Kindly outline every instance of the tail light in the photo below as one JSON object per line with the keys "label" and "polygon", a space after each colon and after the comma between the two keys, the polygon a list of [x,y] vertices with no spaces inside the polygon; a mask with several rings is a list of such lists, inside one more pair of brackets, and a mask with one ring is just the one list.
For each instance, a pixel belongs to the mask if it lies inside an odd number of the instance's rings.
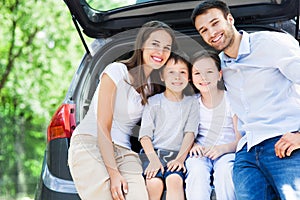
{"label": "tail light", "polygon": [[75,104],[62,104],[57,110],[53,116],[48,127],[47,132],[47,138],[48,142],[55,139],[60,138],[70,138],[72,134],[72,133],[76,126],[75,117]]}

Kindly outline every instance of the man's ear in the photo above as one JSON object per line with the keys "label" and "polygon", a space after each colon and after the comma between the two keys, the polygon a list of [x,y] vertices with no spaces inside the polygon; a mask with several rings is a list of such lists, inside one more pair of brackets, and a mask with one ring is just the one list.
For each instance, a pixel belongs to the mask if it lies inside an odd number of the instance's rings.
{"label": "man's ear", "polygon": [[234,25],[234,17],[230,14],[228,14],[227,17],[227,21],[232,25]]}

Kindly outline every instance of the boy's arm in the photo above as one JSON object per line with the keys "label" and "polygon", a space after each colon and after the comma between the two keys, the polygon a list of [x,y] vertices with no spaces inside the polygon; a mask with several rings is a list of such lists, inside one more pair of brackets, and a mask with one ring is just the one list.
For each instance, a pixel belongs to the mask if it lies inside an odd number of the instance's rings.
{"label": "boy's arm", "polygon": [[155,176],[160,169],[163,174],[164,172],[164,168],[157,155],[155,151],[151,140],[148,136],[145,136],[140,139],[140,142],[146,155],[149,160],[149,164],[145,170],[144,174],[145,174],[147,179],[149,179],[155,177]]}
{"label": "boy's arm", "polygon": [[168,172],[169,170],[172,171],[176,170],[178,171],[182,169],[183,169],[184,172],[186,172],[186,169],[184,165],[184,162],[187,156],[187,155],[193,144],[194,140],[195,137],[193,132],[189,132],[185,133],[181,147],[179,152],[176,158],[173,160],[169,162],[168,161],[167,167],[168,165]]}

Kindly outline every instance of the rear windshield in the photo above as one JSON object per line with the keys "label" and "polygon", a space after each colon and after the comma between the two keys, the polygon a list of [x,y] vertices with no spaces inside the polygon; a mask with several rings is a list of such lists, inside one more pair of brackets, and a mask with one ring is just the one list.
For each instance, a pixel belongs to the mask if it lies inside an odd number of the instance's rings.
{"label": "rear windshield", "polygon": [[[149,2],[169,1],[169,2],[172,0],[86,0],[87,3],[94,9],[100,11],[106,11],[115,9],[119,8],[136,4],[141,4]],[[280,4],[286,1],[287,0],[224,0],[229,6],[238,5],[256,4],[259,3],[278,4]],[[196,1],[200,2],[198,0]],[[187,0],[182,0],[185,1]]]}

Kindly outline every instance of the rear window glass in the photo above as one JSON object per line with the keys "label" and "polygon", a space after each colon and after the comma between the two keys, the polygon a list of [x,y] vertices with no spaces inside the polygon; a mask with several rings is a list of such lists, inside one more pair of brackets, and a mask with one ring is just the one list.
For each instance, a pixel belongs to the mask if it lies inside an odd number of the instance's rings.
{"label": "rear window glass", "polygon": [[[122,7],[128,6],[136,4],[141,4],[149,2],[159,2],[166,1],[170,2],[172,0],[86,0],[86,1],[89,5],[92,8],[99,11],[106,11],[116,9]],[[287,0],[224,0],[229,6],[238,5],[256,4],[259,3],[279,4],[280,4],[286,1]]]}

